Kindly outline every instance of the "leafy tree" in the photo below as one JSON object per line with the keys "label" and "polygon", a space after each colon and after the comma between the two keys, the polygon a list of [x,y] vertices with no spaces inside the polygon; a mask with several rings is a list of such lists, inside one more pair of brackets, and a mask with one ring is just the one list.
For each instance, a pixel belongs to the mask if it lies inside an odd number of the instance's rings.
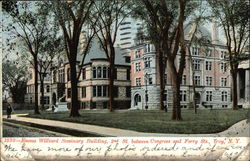
{"label": "leafy tree", "polygon": [[70,116],[75,117],[76,117],[80,116],[79,111],[78,95],[77,82],[77,70],[76,68],[77,64],[76,59],[77,61],[78,49],[79,41],[83,25],[85,25],[89,16],[89,13],[91,8],[93,4],[93,2],[89,0],[75,1],[64,1],[54,0],[56,1],[51,1],[48,3],[48,7],[52,7],[53,11],[54,14],[60,26],[63,33],[64,41],[64,45],[70,67],[71,89],[71,109]]}
{"label": "leafy tree", "polygon": [[226,38],[226,44],[228,52],[227,58],[226,59],[229,63],[232,80],[233,109],[236,110],[238,109],[237,82],[238,67],[241,60],[242,62],[242,57],[245,57],[246,44],[249,44],[249,10],[250,6],[249,1],[229,0],[211,0],[207,1],[211,7],[212,11],[212,15],[218,22],[222,28],[224,32],[224,34]]}
{"label": "leafy tree", "polygon": [[6,28],[7,31],[11,32],[11,38],[6,40],[12,42],[13,48],[16,48],[17,46],[16,42],[19,40],[23,41],[28,52],[33,59],[32,61],[34,65],[35,75],[35,108],[34,110],[35,114],[40,114],[38,106],[38,56],[40,52],[41,42],[46,39],[49,31],[47,23],[48,14],[47,9],[41,6],[41,2],[15,2],[9,1],[11,3],[5,2],[3,7],[7,17],[11,19],[11,21]]}
{"label": "leafy tree", "polygon": [[[167,62],[170,69],[172,79],[173,101],[173,111],[172,120],[181,120],[180,97],[180,84],[185,65],[186,45],[184,39],[183,23],[189,13],[192,9],[193,2],[187,2],[184,0],[175,1],[177,0],[164,0],[156,1],[144,0],[140,0],[137,5],[139,8],[135,9],[135,14],[141,18],[147,26],[148,35],[150,40],[155,46],[158,58],[159,71],[160,79],[160,95],[161,109],[164,109],[164,91],[165,87],[164,78]],[[180,51],[180,60],[178,64],[176,63],[178,51]]]}
{"label": "leafy tree", "polygon": [[104,51],[109,62],[109,86],[108,90],[109,94],[109,110],[113,112],[114,100],[114,94],[113,89],[114,91],[115,59],[115,48],[114,46],[116,39],[118,27],[119,27],[121,23],[127,15],[126,10],[125,8],[129,5],[129,1],[109,0],[102,0],[98,1],[94,1],[94,5],[92,14],[90,15],[94,18],[90,19],[92,28],[93,28],[98,38],[102,48]]}
{"label": "leafy tree", "polygon": [[3,89],[5,90],[9,90],[10,93],[12,97],[14,103],[24,103],[24,98],[26,91],[26,80],[27,70],[27,66],[24,65],[17,60],[12,60],[12,61],[4,59],[2,64],[3,74],[3,78],[2,76],[3,82]]}
{"label": "leafy tree", "polygon": [[204,1],[197,1],[197,6],[194,13],[192,14],[191,15],[189,23],[185,26],[188,27],[190,27],[190,31],[187,31],[190,33],[185,33],[188,35],[184,38],[187,42],[187,46],[189,61],[191,69],[192,75],[192,82],[193,96],[192,105],[194,109],[195,114],[197,114],[196,90],[195,77],[195,72],[193,64],[193,58],[191,53],[191,49],[193,45],[206,46],[210,43],[209,38],[204,35],[201,29],[202,29],[202,25],[208,20],[209,20],[209,16],[207,16],[205,15],[205,11],[206,11],[204,7],[206,7],[203,2]]}
{"label": "leafy tree", "polygon": [[54,32],[50,32],[48,36],[49,39],[44,40],[42,43],[41,48],[41,53],[43,53],[39,55],[38,62],[38,72],[40,80],[41,98],[41,109],[44,109],[44,78],[50,74],[50,68],[52,67],[53,61],[54,63],[59,56],[59,53],[61,53],[63,49],[62,41],[61,37],[58,36],[58,30],[57,26],[52,27],[53,31]]}

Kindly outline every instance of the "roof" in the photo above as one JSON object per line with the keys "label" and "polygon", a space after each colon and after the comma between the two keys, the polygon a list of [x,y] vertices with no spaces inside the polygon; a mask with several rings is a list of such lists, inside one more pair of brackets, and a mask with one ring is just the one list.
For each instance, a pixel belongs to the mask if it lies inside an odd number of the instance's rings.
{"label": "roof", "polygon": [[[212,24],[210,24],[211,26],[208,25],[198,26],[198,28],[195,35],[196,37],[205,39],[211,42],[212,42],[213,28]],[[191,39],[189,37],[192,33],[194,30],[195,25],[191,24],[187,24],[186,26],[185,24],[184,31],[185,35],[185,39],[187,40]],[[223,43],[221,35],[219,33],[219,27],[217,27],[217,34],[219,35],[216,35],[218,39],[215,45],[225,45],[225,43]]]}
{"label": "roof", "polygon": [[[84,63],[84,64],[88,64],[89,63],[93,60],[102,60],[107,59],[107,57],[103,49],[102,49],[100,44],[97,38],[94,38],[92,41],[92,43],[89,51],[85,58]],[[117,47],[115,47],[115,54],[116,52],[115,59],[115,64],[118,65],[130,65],[130,64],[125,62],[125,58],[122,55],[122,53],[121,48]],[[78,60],[81,60],[82,56],[82,55],[78,57]]]}
{"label": "roof", "polygon": [[250,60],[246,60],[246,61],[241,62],[238,67],[240,69],[249,69],[250,67]]}

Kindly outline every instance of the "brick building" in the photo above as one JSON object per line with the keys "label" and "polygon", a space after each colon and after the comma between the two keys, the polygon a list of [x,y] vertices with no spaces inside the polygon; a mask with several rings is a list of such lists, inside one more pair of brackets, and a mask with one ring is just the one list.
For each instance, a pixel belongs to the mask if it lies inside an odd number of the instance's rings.
{"label": "brick building", "polygon": [[[181,90],[180,94],[181,100],[181,108],[188,108],[192,106],[193,98],[194,94],[192,88],[193,84],[192,80],[193,74],[191,66],[191,60],[194,68],[194,82],[196,87],[196,91],[195,95],[198,108],[225,108],[230,107],[231,101],[231,84],[230,71],[225,61],[227,49],[223,43],[219,41],[218,34],[214,25],[211,32],[204,28],[202,28],[204,34],[210,38],[210,44],[202,45],[193,45],[191,48],[192,61],[188,55],[188,49],[186,55],[186,62],[181,84]],[[157,54],[153,45],[149,43],[142,43],[132,47],[130,52],[131,62],[131,83],[132,87],[131,94],[131,109],[145,109],[146,105],[150,109],[155,109],[160,107],[160,85],[158,68],[157,64],[158,58]],[[172,81],[169,68],[167,66],[165,76],[165,105],[168,107],[172,107],[172,91],[171,87]],[[175,59],[177,65],[179,62],[180,54],[178,53],[176,60]],[[148,93],[148,98],[145,97]]]}

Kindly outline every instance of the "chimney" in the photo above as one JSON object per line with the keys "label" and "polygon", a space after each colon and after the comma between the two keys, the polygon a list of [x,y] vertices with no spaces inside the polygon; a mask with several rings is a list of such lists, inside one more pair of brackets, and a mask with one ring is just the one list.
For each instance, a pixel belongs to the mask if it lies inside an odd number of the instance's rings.
{"label": "chimney", "polygon": [[211,38],[212,44],[218,44],[219,40],[219,35],[218,26],[218,22],[214,21],[212,23],[212,31]]}

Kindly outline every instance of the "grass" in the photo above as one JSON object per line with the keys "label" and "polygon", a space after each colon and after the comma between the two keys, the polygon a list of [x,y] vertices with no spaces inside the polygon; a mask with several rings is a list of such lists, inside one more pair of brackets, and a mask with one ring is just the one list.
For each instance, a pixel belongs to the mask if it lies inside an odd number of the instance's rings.
{"label": "grass", "polygon": [[168,133],[191,134],[196,134],[215,133],[220,132],[227,129],[232,125],[242,120],[250,118],[250,110],[244,109],[234,110],[230,109],[216,110],[210,110],[205,109],[201,110],[198,110],[198,114],[194,114],[194,110],[182,110],[182,121],[171,121],[171,112],[166,113],[161,111],[128,111],[130,110],[116,111],[111,113],[106,110],[88,110],[80,111],[81,116],[76,118],[69,117],[69,112],[54,113],[50,113],[46,112],[39,115],[29,114],[28,117],[39,118],[43,119],[56,120],[71,122],[88,124],[104,126],[109,127],[132,130],[143,132],[158,133]]}

